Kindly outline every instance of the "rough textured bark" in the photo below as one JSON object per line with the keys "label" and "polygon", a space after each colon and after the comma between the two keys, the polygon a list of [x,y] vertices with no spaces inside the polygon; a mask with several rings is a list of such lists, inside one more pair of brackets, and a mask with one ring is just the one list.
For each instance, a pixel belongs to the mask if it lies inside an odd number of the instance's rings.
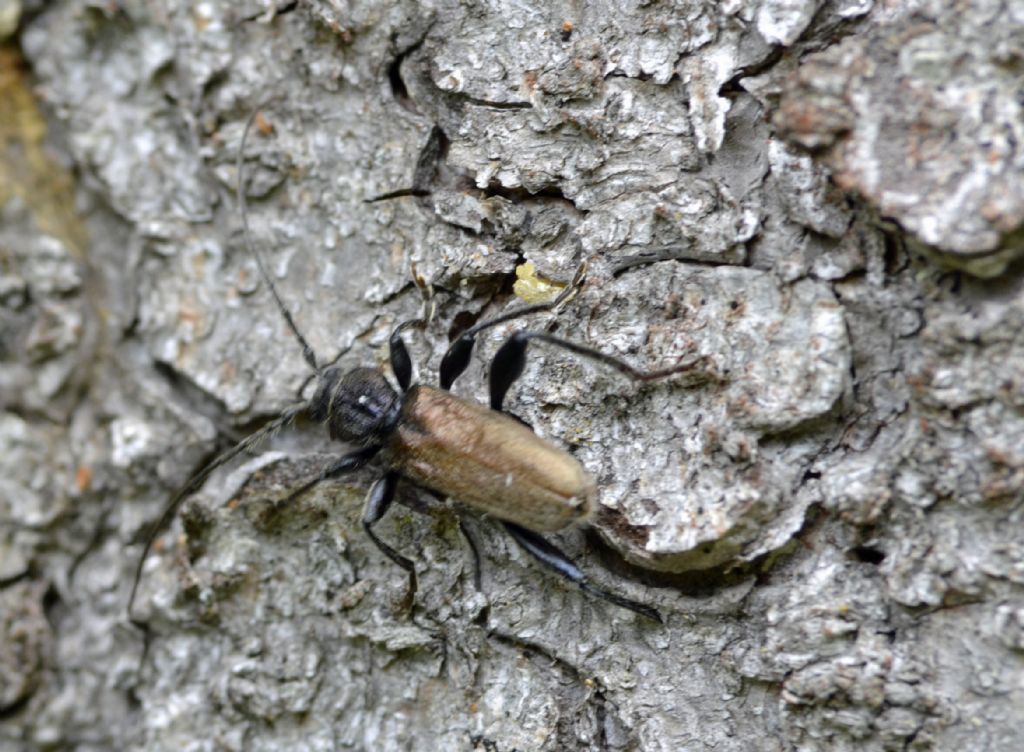
{"label": "rough textured bark", "polygon": [[[1021,749],[1024,742],[1024,303],[1019,257],[1024,217],[1024,19],[1014,3],[844,0],[614,3],[303,2],[32,2],[0,4],[4,145],[0,160],[0,748],[475,750]],[[422,381],[432,381],[451,335],[474,320],[506,310],[589,261],[588,283],[566,311],[531,321],[650,369],[703,357],[705,375],[639,386],[539,345],[510,399],[516,413],[578,458],[600,483],[596,530],[558,536],[597,583],[662,610],[665,627],[572,589],[538,567],[491,523],[406,487],[379,532],[417,562],[420,588],[410,613],[400,608],[406,577],[359,533],[362,496],[376,476],[371,468],[282,504],[287,495],[345,449],[302,422],[214,476],[187,503],[146,564],[138,604],[150,641],[126,621],[125,605],[142,540],[173,492],[220,450],[310,392],[312,377],[242,242],[234,163],[247,117],[261,112],[244,154],[250,221],[282,296],[322,360],[345,366],[384,364],[389,330],[420,310],[409,264],[434,283],[439,316],[411,341]],[[485,399],[486,361],[513,326],[488,332],[457,392]]]}

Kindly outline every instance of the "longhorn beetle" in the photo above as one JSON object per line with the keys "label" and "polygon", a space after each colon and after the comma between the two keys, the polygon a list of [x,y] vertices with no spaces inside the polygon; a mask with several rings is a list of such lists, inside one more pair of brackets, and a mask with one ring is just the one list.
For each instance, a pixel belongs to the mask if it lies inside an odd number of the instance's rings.
{"label": "longhorn beetle", "polygon": [[490,409],[452,394],[449,389],[468,366],[476,336],[483,330],[532,313],[560,308],[583,283],[585,264],[580,267],[572,283],[552,302],[522,307],[474,325],[456,338],[440,361],[440,388],[412,383],[412,363],[401,334],[408,328],[427,326],[429,315],[397,325],[389,339],[391,369],[400,389],[398,394],[379,370],[360,366],[344,374],[340,368],[322,366],[283,302],[249,233],[243,182],[244,144],[257,111],[246,121],[237,156],[237,198],[242,217],[244,242],[289,329],[302,349],[303,359],[316,374],[317,384],[310,402],[293,406],[207,465],[175,494],[147,538],[137,566],[128,604],[128,618],[139,626],[132,611],[145,559],[159,531],[171,520],[183,499],[199,487],[216,468],[249,450],[305,412],[317,422],[326,424],[330,438],[358,446],[287,497],[292,500],[323,480],[336,478],[380,459],[385,471],[369,490],[362,517],[364,531],[381,552],[410,575],[410,598],[416,587],[414,563],[378,537],[373,528],[392,504],[400,478],[498,518],[513,539],[530,555],[588,593],[661,623],[658,610],[595,586],[569,558],[542,536],[589,520],[597,503],[595,481],[572,455],[537,436],[526,423],[502,410],[506,394],[524,369],[528,342],[534,341],[564,349],[610,367],[637,382],[653,381],[694,367],[692,362],[645,373],[614,357],[545,332],[521,330],[511,335],[492,358],[489,376]]}

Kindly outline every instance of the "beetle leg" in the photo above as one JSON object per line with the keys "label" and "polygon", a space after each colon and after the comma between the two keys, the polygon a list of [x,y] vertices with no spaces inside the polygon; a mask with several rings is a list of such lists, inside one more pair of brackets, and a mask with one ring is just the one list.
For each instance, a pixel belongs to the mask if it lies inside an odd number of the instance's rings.
{"label": "beetle leg", "polygon": [[408,350],[401,336],[402,324],[393,331],[389,341],[390,362],[393,373],[403,393],[411,386],[412,374],[412,364]]}
{"label": "beetle leg", "polygon": [[439,381],[441,389],[448,390],[454,382],[467,368],[475,340],[476,331],[472,328],[457,338],[450,346],[443,356],[439,370]]}
{"label": "beetle leg", "polygon": [[[492,359],[490,373],[491,408],[501,413],[504,397],[511,385],[524,372],[526,340],[519,341],[521,332],[517,332],[501,347]],[[456,375],[466,368],[472,347],[472,338],[467,339],[465,334],[456,341],[445,355],[446,360],[451,353],[464,360]],[[445,378],[445,362],[442,361],[441,373],[442,387],[446,389]],[[507,413],[531,430],[532,426],[521,418],[511,413]],[[468,345],[461,345],[464,341],[468,341]]]}
{"label": "beetle leg", "polygon": [[280,504],[283,506],[291,502],[321,482],[358,470],[368,463],[380,450],[381,446],[371,446],[350,453],[343,456],[321,471],[318,476],[305,483],[286,497]]}
{"label": "beetle leg", "polygon": [[[417,588],[414,563],[400,554],[383,541],[371,529],[385,514],[393,501],[399,477],[397,473],[389,472],[374,483],[367,496],[362,519],[363,528],[373,543],[389,558],[409,573],[409,588],[403,600],[410,605]],[[371,446],[345,455],[322,471],[317,477],[306,483],[287,497],[282,504],[289,502],[322,481],[334,478],[361,468],[380,451],[380,446]]]}
{"label": "beetle leg", "polygon": [[403,322],[396,327],[389,338],[390,363],[393,372],[403,393],[411,386],[412,376],[412,362],[407,348],[401,335],[405,329],[413,327],[425,329],[433,318],[435,310],[433,299],[433,287],[417,272],[415,264],[411,264],[411,270],[414,283],[420,291],[423,301],[423,312],[419,318]]}
{"label": "beetle leg", "polygon": [[393,501],[399,478],[398,474],[394,472],[388,472],[373,484],[367,496],[362,519],[362,525],[367,535],[382,553],[407,572],[409,576],[409,586],[405,600],[410,606],[417,587],[416,575],[413,562],[400,554],[382,540],[373,532],[372,528],[385,514]]}
{"label": "beetle leg", "polygon": [[466,541],[472,554],[474,562],[474,583],[475,587],[478,592],[482,590],[482,572],[481,559],[478,546],[474,536],[466,525],[461,516],[458,519],[459,529],[463,537]]}
{"label": "beetle leg", "polygon": [[508,390],[523,372],[528,341],[533,339],[568,350],[578,355],[598,362],[613,368],[634,381],[646,382],[660,379],[685,371],[694,369],[704,362],[704,358],[699,358],[668,368],[655,371],[642,371],[619,359],[595,349],[544,332],[523,330],[513,333],[496,353],[491,363],[490,378],[490,405],[492,409],[500,411]]}
{"label": "beetle leg", "polygon": [[572,300],[581,288],[585,279],[587,265],[585,260],[577,269],[571,282],[553,301],[521,307],[475,325],[463,332],[449,347],[442,359],[439,371],[440,388],[448,391],[454,382],[467,368],[477,334],[486,329],[533,313],[552,310],[557,312]]}
{"label": "beetle leg", "polygon": [[584,591],[624,608],[628,609],[659,623],[664,623],[660,613],[654,608],[602,589],[590,583],[582,571],[561,551],[537,533],[512,523],[504,522],[504,526],[522,548],[541,563],[565,578],[575,583]]}
{"label": "beetle leg", "polygon": [[490,405],[492,410],[501,411],[504,400],[508,390],[511,386],[521,375],[525,367],[525,356],[529,333],[521,331],[514,334],[499,348],[491,362],[489,378],[490,384]]}

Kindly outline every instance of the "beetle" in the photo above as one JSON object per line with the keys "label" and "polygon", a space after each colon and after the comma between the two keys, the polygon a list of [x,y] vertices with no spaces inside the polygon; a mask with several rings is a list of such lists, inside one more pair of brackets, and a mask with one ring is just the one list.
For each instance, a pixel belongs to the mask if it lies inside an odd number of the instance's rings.
{"label": "beetle", "polygon": [[243,160],[246,137],[258,111],[245,124],[237,159],[237,194],[242,217],[244,242],[289,329],[300,346],[304,360],[316,375],[316,386],[310,402],[291,407],[207,465],[176,493],[148,535],[136,569],[128,604],[128,619],[143,627],[133,614],[133,607],[145,560],[159,531],[170,522],[181,502],[204,482],[214,470],[257,445],[303,413],[325,426],[330,438],[357,446],[288,496],[291,501],[320,482],[350,473],[379,458],[385,470],[367,493],[361,527],[381,552],[410,575],[409,597],[415,592],[415,565],[378,536],[373,528],[390,507],[401,478],[444,497],[451,497],[498,520],[527,553],[586,592],[660,623],[663,619],[656,609],[594,585],[565,554],[543,536],[589,521],[597,504],[596,482],[575,457],[536,435],[525,422],[504,410],[505,395],[524,370],[528,345],[532,340],[563,349],[613,368],[635,381],[651,381],[694,368],[693,361],[656,371],[643,372],[612,356],[543,331],[520,330],[512,334],[492,357],[489,375],[489,408],[451,393],[450,388],[468,366],[477,335],[485,329],[540,311],[561,309],[584,282],[586,265],[582,263],[570,284],[551,302],[525,306],[473,325],[454,340],[440,362],[438,387],[412,383],[412,362],[402,335],[407,328],[425,327],[431,318],[428,288],[413,272],[427,304],[423,317],[399,324],[389,337],[390,367],[400,391],[396,391],[381,370],[361,366],[346,372],[335,366],[323,367],[282,301],[257,249],[250,240],[243,184]]}

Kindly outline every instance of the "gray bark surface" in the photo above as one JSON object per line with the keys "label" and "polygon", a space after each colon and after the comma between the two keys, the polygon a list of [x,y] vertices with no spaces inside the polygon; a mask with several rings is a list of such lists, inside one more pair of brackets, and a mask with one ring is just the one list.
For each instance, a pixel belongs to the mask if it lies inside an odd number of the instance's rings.
{"label": "gray bark surface", "polygon": [[[2,4],[0,26],[19,46],[26,68],[4,47],[0,222],[0,749],[147,750],[1019,750],[1024,748],[1024,226],[1024,11],[1018,3],[844,0],[608,3],[313,2],[31,2]],[[531,300],[543,281],[565,284],[585,259],[588,281],[566,310],[527,321],[651,370],[698,359],[700,371],[638,386],[611,371],[537,344],[507,404],[542,436],[571,452],[598,481],[600,512],[593,527],[555,536],[596,584],[661,610],[664,627],[581,592],[539,567],[491,521],[406,486],[377,532],[416,563],[420,586],[411,612],[401,607],[407,579],[360,531],[363,497],[381,470],[371,467],[283,502],[346,448],[302,420],[218,472],[187,500],[146,561],[136,609],[149,638],[126,620],[127,597],[144,538],[175,491],[222,450],[312,392],[313,378],[244,245],[234,186],[243,125],[259,110],[243,159],[250,226],[283,299],[323,364],[386,366],[389,332],[421,309],[409,265],[434,284],[437,314],[427,329],[407,336],[422,381],[432,383],[453,331]],[[487,331],[455,393],[486,402],[487,361],[521,321]],[[416,195],[366,202],[404,188]]]}

